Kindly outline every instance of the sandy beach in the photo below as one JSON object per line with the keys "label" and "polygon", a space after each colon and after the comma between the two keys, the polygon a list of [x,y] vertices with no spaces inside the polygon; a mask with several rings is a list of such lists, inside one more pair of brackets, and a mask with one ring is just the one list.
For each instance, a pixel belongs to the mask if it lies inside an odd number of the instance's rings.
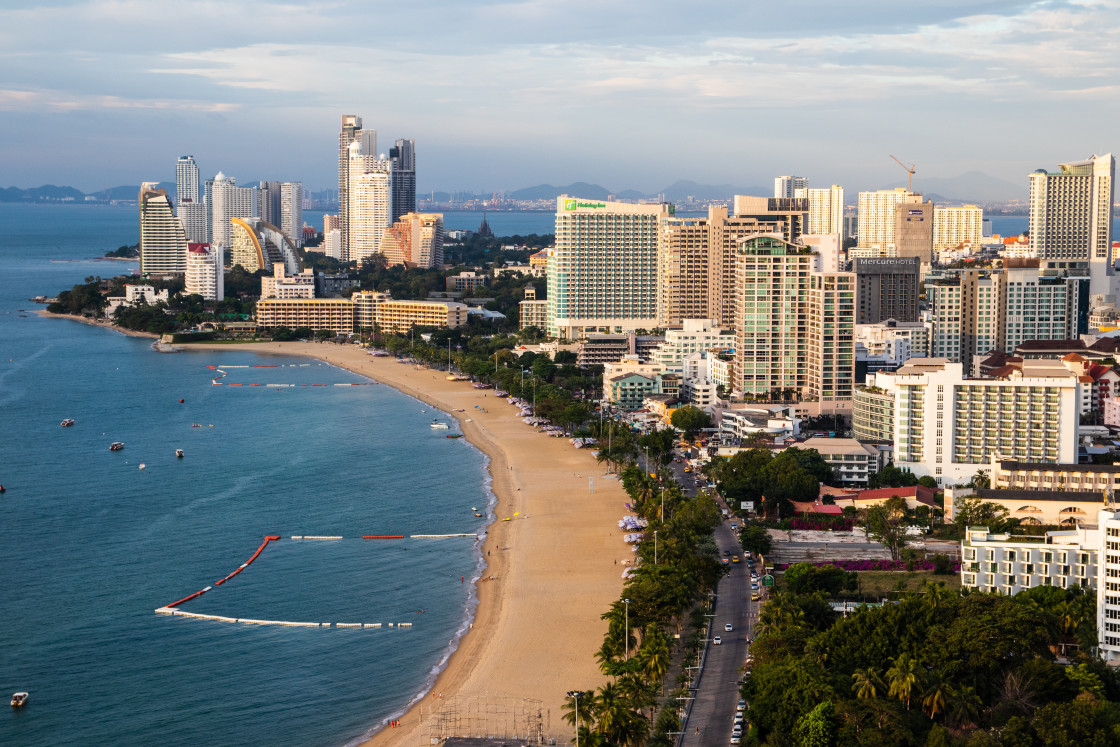
{"label": "sandy beach", "polygon": [[[515,407],[489,391],[473,389],[468,382],[448,382],[443,372],[401,364],[391,357],[377,358],[354,346],[292,342],[236,345],[189,345],[178,349],[221,352],[239,348],[254,352],[314,357],[377,380],[456,416],[466,437],[489,456],[498,515],[482,548],[487,565],[478,589],[479,603],[473,627],[463,638],[430,692],[400,717],[398,727],[381,729],[366,745],[426,745],[434,723],[431,710],[453,712],[469,698],[486,696],[492,704],[533,699],[541,701],[546,733],[558,736],[571,735],[571,729],[561,718],[568,689],[593,689],[606,681],[594,659],[607,626],[600,616],[621,591],[621,560],[632,556],[617,527],[626,497],[618,480],[605,479],[589,450],[577,450],[565,439],[551,438],[526,425]],[[589,494],[589,477],[593,477],[594,492]]]}

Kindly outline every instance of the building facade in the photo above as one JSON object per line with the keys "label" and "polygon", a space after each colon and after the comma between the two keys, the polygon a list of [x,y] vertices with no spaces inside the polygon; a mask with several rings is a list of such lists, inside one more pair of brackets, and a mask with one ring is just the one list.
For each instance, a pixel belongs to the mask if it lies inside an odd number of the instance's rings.
{"label": "building facade", "polygon": [[207,243],[206,206],[202,198],[198,167],[192,155],[180,156],[176,164],[176,214],[183,226],[188,243]]}
{"label": "building facade", "polygon": [[226,248],[231,247],[231,220],[235,218],[248,219],[259,216],[259,190],[255,188],[239,188],[236,184],[236,179],[219,172],[209,184],[208,207],[209,218],[212,222],[208,230],[211,245]]}
{"label": "building facade", "polygon": [[1029,241],[1033,255],[1043,261],[1045,267],[1087,274],[1091,280],[1090,294],[1112,295],[1113,257],[1111,225],[1115,162],[1111,153],[1078,161],[1060,164],[1056,173],[1039,169],[1030,175],[1029,214]]}
{"label": "building facade", "polygon": [[966,243],[978,248],[983,240],[983,210],[975,205],[965,205],[957,207],[935,207],[933,211],[933,248],[935,252]]}
{"label": "building facade", "polygon": [[347,199],[347,213],[344,219],[346,226],[343,236],[344,257],[346,261],[361,262],[381,252],[381,244],[385,231],[391,224],[391,165],[389,160],[379,158],[375,152],[369,154],[363,150],[363,140],[356,140],[350,144],[350,156],[348,165],[349,185]]}
{"label": "building facade", "polygon": [[299,272],[299,262],[297,253],[289,238],[277,227],[258,218],[231,218],[229,235],[230,257],[231,266],[239,265],[248,272],[255,272],[261,270],[272,271],[275,264],[282,265],[286,274],[293,275]]}
{"label": "building facade", "polygon": [[443,264],[443,246],[444,240],[443,215],[439,213],[420,213],[410,212],[400,217],[392,226],[385,230],[381,245],[381,252],[385,257],[388,266],[401,265],[426,268],[438,267]]}
{"label": "building facade", "polygon": [[572,198],[564,195],[557,199],[555,249],[548,265],[548,334],[566,339],[578,339],[591,332],[619,332],[641,329],[655,329],[658,325],[659,239],[661,219],[672,215],[673,207],[667,204],[637,204]]}
{"label": "building facade", "polygon": [[991,534],[986,527],[967,527],[962,545],[961,581],[964,587],[1010,595],[1039,586],[1054,586],[1065,589],[1078,587],[1097,591],[1099,550],[1101,546],[1100,529],[1080,526],[1070,530],[1049,532],[1043,537],[1012,536],[1007,534]]}
{"label": "building facade", "polygon": [[774,190],[773,197],[778,198],[794,198],[796,190],[809,188],[809,179],[805,177],[787,175],[774,178]]}
{"label": "building facade", "polygon": [[911,257],[901,258],[859,258],[852,261],[857,283],[857,301],[856,324],[875,324],[891,318],[899,322],[918,322],[918,300],[921,288],[919,259]]}
{"label": "building facade", "polygon": [[415,143],[410,139],[398,139],[390,150],[392,196],[391,221],[395,222],[405,215],[416,212],[416,176]]}
{"label": "building facade", "polygon": [[185,272],[185,294],[196,294],[209,301],[220,301],[224,299],[224,268],[223,253],[220,248],[213,248],[206,244],[189,243],[188,247]]}
{"label": "building facade", "polygon": [[805,233],[820,235],[843,234],[844,228],[843,224],[845,191],[841,185],[832,185],[826,189],[813,189],[807,188],[795,189],[792,196],[798,198],[804,198],[808,200],[808,210]]}
{"label": "building facade", "polygon": [[263,328],[285,327],[291,329],[308,328],[314,331],[328,330],[340,335],[351,334],[354,329],[354,303],[349,299],[260,299],[256,305],[256,319],[259,326]]}
{"label": "building facade", "polygon": [[142,276],[165,275],[181,275],[185,273],[187,261],[187,238],[182,224],[176,217],[165,189],[156,189],[155,183],[143,183],[138,196],[139,212],[139,235],[140,271]]}

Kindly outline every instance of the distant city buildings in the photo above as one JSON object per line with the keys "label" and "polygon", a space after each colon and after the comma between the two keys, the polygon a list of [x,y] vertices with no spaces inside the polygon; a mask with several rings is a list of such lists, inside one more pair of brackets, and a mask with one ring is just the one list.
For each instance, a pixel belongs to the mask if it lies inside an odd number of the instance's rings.
{"label": "distant city buildings", "polygon": [[259,216],[258,188],[237,188],[236,179],[220,172],[208,183],[210,191],[207,196],[209,217],[211,221],[209,231],[211,245],[227,248],[231,246],[231,219],[247,219]]}
{"label": "distant city buildings", "polygon": [[796,196],[795,192],[800,189],[808,189],[809,185],[809,179],[805,177],[795,176],[779,176],[774,179],[774,188],[773,197],[778,198],[792,198]]}

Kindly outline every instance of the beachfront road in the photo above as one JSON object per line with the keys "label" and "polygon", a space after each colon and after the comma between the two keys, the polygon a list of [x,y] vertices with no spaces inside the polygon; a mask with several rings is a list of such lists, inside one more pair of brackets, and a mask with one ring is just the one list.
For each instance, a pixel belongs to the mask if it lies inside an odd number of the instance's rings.
{"label": "beachfront road", "polygon": [[[732,567],[730,574],[724,577],[718,585],[712,630],[712,636],[721,636],[722,645],[709,645],[706,663],[700,678],[682,744],[688,747],[711,747],[729,744],[738,698],[738,683],[742,675],[740,670],[748,652],[748,637],[753,637],[753,614],[758,606],[750,602],[750,571],[744,562]],[[744,557],[736,536],[730,529],[731,522],[725,522],[714,532],[721,554],[725,551]],[[733,626],[733,632],[725,632],[727,622]]]}

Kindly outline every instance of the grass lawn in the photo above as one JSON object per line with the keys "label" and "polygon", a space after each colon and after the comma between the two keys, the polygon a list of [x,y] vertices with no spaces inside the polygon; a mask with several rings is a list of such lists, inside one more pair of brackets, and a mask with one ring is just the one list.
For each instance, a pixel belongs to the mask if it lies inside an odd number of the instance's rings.
{"label": "grass lawn", "polygon": [[931,571],[917,571],[913,572],[899,571],[862,571],[857,573],[860,592],[864,594],[882,594],[898,590],[900,582],[904,584],[903,591],[919,591],[924,583],[941,584],[948,590],[954,592],[960,589],[961,585],[960,574],[936,575]]}

